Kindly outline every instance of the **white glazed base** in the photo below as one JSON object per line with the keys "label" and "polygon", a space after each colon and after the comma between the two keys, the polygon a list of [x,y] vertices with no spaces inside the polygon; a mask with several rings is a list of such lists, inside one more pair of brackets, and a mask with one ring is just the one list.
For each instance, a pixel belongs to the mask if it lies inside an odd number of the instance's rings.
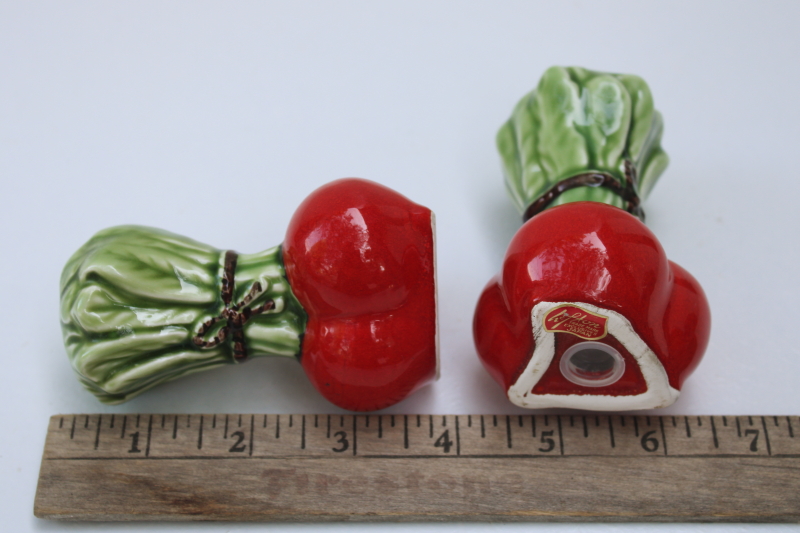
{"label": "white glazed base", "polygon": [[441,376],[440,349],[439,307],[438,296],[438,264],[437,260],[436,223],[434,211],[430,211],[431,228],[433,244],[433,259],[434,267],[433,271],[434,283],[434,294],[435,316],[436,323],[435,326],[435,342],[436,362],[435,381],[439,380]]}
{"label": "white glazed base", "polygon": [[[516,405],[527,408],[570,408],[599,411],[647,409],[665,407],[675,402],[681,393],[670,385],[665,369],[655,354],[639,336],[625,317],[616,312],[581,302],[541,302],[532,308],[532,319],[535,348],[529,363],[518,379],[508,390],[508,399]],[[552,309],[565,304],[580,306],[591,312],[608,316],[608,334],[616,338],[628,351],[638,364],[648,388],[643,394],[615,396],[599,394],[568,395],[552,394],[531,394],[532,390],[552,363],[555,353],[555,334],[544,330],[542,323],[544,315]]]}

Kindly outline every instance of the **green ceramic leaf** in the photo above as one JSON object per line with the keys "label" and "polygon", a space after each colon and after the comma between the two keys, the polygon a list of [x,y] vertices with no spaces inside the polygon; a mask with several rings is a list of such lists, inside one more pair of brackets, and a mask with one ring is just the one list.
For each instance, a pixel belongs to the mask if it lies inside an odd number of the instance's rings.
{"label": "green ceramic leaf", "polygon": [[[654,108],[652,96],[646,83],[637,76],[602,73],[575,67],[552,67],[545,72],[536,89],[524,97],[516,106],[511,117],[497,134],[497,146],[501,156],[508,189],[516,205],[521,212],[560,181],[588,172],[606,173],[624,185],[626,159],[632,163],[638,175],[638,196],[645,199],[669,161],[660,144],[663,127],[661,116]],[[602,187],[580,187],[566,191],[556,198],[550,205],[583,200],[599,201],[620,207],[625,207],[625,201],[613,191]]]}
{"label": "green ceramic leaf", "polygon": [[115,294],[113,286],[109,284],[101,285],[93,283],[85,286],[76,297],[72,311],[72,317],[85,331],[93,333],[107,333],[117,331],[121,328],[131,328],[135,330],[157,327],[165,327],[173,325],[192,325],[205,313],[204,308],[178,305],[166,306],[157,306],[155,301],[144,308],[132,302],[126,302],[126,295]]}
{"label": "green ceramic leaf", "polygon": [[[177,235],[151,228],[132,226],[122,226],[100,231],[69,260],[62,273],[61,288],[61,318],[65,344],[73,367],[86,387],[106,403],[122,402],[158,384],[192,372],[234,362],[230,337],[214,346],[199,346],[193,340],[207,321],[217,318],[218,322],[201,337],[210,342],[228,322],[221,317],[225,306],[220,292],[224,275],[225,252]],[[234,279],[233,304],[241,303],[249,293],[252,297],[246,307],[252,310],[271,300],[275,304],[270,310],[250,316],[244,325],[244,335],[248,356],[296,356],[300,351],[301,337],[306,325],[306,314],[292,293],[283,269],[280,247],[275,247],[260,253],[238,255]]]}

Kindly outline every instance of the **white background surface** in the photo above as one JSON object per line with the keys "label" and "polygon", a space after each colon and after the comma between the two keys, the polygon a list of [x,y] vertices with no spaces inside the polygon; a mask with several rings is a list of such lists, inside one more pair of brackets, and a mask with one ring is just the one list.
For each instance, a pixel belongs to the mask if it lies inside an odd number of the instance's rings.
{"label": "white background surface", "polygon": [[[497,270],[519,220],[503,187],[493,136],[520,97],[535,86],[544,69],[554,64],[639,74],[648,82],[667,125],[663,143],[673,162],[645,205],[649,223],[670,257],[698,277],[712,305],[712,337],[704,362],[686,384],[680,401],[660,414],[800,414],[800,346],[795,338],[800,325],[798,148],[800,144],[800,2],[593,2],[572,0],[563,2],[272,2],[0,3],[0,340],[0,529],[7,531],[429,531],[612,531],[673,530],[673,526],[623,525],[245,525],[70,525],[34,519],[32,506],[47,418],[55,413],[196,412],[339,413],[317,394],[292,360],[260,360],[182,379],[115,408],[102,406],[75,380],[62,346],[57,312],[59,272],[70,254],[99,229],[126,222],[158,226],[219,247],[250,253],[280,243],[293,210],[313,188],[338,177],[358,176],[380,181],[437,212],[442,379],[385,413],[518,413],[478,363],[471,339],[471,315],[480,290]],[[795,527],[686,525],[688,531],[761,531]]]}

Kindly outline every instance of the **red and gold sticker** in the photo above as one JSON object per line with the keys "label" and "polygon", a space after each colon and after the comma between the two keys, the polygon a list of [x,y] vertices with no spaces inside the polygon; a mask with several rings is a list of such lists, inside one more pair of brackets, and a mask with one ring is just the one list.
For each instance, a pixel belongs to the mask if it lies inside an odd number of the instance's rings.
{"label": "red and gold sticker", "polygon": [[569,304],[565,304],[554,308],[547,312],[543,320],[543,325],[546,332],[562,332],[571,334],[587,340],[598,340],[604,338],[607,334],[607,327],[608,317],[586,310],[578,306]]}

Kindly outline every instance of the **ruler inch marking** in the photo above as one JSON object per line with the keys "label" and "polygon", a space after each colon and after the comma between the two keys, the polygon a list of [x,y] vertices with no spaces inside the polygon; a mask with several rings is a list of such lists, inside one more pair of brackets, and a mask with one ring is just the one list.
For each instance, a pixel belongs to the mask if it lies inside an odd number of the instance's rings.
{"label": "ruler inch marking", "polygon": [[[460,456],[439,454],[359,454],[358,459],[396,459],[400,460],[434,458],[447,458],[451,459],[466,458],[494,459],[501,460],[508,458],[535,459],[562,459],[561,455],[555,455],[516,453],[512,454],[506,453],[477,453],[473,454],[464,454]],[[182,456],[151,456],[146,458],[134,456],[60,457],[54,457],[43,458],[43,461],[49,461],[53,462],[68,461],[72,462],[79,461],[153,461],[192,460],[196,461],[215,460],[247,460],[251,458],[239,455],[235,456],[223,456],[217,455],[199,456],[195,454]],[[667,456],[671,459],[699,458],[722,459],[749,459],[758,458],[767,459],[769,455],[755,456],[751,453],[747,454],[739,453],[734,454],[696,453]],[[254,455],[251,459],[264,460],[285,461],[289,459],[302,459],[325,460],[324,456],[307,457],[299,455]],[[601,454],[565,454],[562,458],[589,458],[602,457]],[[800,459],[800,454],[778,454],[771,456],[778,459]],[[650,455],[648,456],[639,456],[635,458],[645,458],[649,457],[654,461],[664,461],[663,455]],[[616,455],[617,458],[633,458],[629,455]]]}
{"label": "ruler inch marking", "polygon": [[557,423],[559,438],[560,449],[560,453],[563,457],[564,453],[564,443],[562,434],[562,430],[561,415],[557,415]]}
{"label": "ruler inch marking", "polygon": [[174,417],[173,429],[172,438],[173,440],[177,438],[178,422],[178,417],[177,413]]}
{"label": "ruler inch marking", "polygon": [[688,422],[688,417],[684,416],[686,433],[687,438],[691,438],[692,437],[689,423]]}
{"label": "ruler inch marking", "polygon": [[459,419],[458,415],[455,415],[455,423],[456,443],[456,447],[457,451],[456,455],[459,456],[461,455],[460,449],[460,438],[459,423]]}
{"label": "ruler inch marking", "polygon": [[764,416],[761,416],[762,428],[763,426],[765,440],[767,448],[768,455],[771,456],[772,454],[771,449],[771,445],[767,428],[766,422]]}
{"label": "ruler inch marking", "polygon": [[737,415],[736,420],[737,435],[740,439],[742,437],[741,428],[739,418]]}
{"label": "ruler inch marking", "polygon": [[[151,414],[148,421],[147,438],[146,444],[145,457],[148,457],[150,452],[151,442],[152,427],[153,415]],[[201,424],[202,426],[202,421]]]}
{"label": "ruler inch marking", "polygon": [[99,445],[102,416],[101,414],[98,415],[96,432],[94,444],[94,449],[97,450]]}
{"label": "ruler inch marking", "polygon": [[666,436],[664,427],[663,418],[664,417],[659,417],[659,421],[661,432],[664,450],[664,455],[666,456],[668,455],[667,444]]}
{"label": "ruler inch marking", "polygon": [[228,439],[229,418],[229,417],[228,413],[225,416],[224,431],[223,439]]}
{"label": "ruler inch marking", "polygon": [[127,420],[127,415],[124,415],[123,420],[123,422],[121,432],[121,439],[124,439],[126,430]]}
{"label": "ruler inch marking", "polygon": [[787,424],[790,438],[794,438],[794,434],[790,418],[789,416],[786,416]]}
{"label": "ruler inch marking", "polygon": [[408,423],[408,415],[404,415],[404,449],[408,449],[409,448],[409,444]]}
{"label": "ruler inch marking", "polygon": [[357,456],[357,415],[353,415],[353,456]]}
{"label": "ruler inch marking", "polygon": [[254,435],[254,420],[255,416],[253,413],[251,416],[250,424],[249,447],[249,453],[248,455],[252,457],[253,453]]}
{"label": "ruler inch marking", "polygon": [[203,432],[204,420],[202,414],[201,416],[200,423],[198,433],[197,449],[199,450],[202,449],[203,436]]}
{"label": "ruler inch marking", "polygon": [[[719,442],[715,424],[713,416],[710,416],[710,426],[711,424],[713,438],[714,446],[717,450],[719,447]],[[738,419],[737,417],[737,421],[738,423]]]}
{"label": "ruler inch marking", "polygon": [[510,415],[506,415],[506,428],[507,446],[510,450],[512,447],[512,439],[511,430]]}
{"label": "ruler inch marking", "polygon": [[608,420],[609,429],[610,443],[612,448],[616,448],[614,433],[613,429],[612,416],[609,415]]}

